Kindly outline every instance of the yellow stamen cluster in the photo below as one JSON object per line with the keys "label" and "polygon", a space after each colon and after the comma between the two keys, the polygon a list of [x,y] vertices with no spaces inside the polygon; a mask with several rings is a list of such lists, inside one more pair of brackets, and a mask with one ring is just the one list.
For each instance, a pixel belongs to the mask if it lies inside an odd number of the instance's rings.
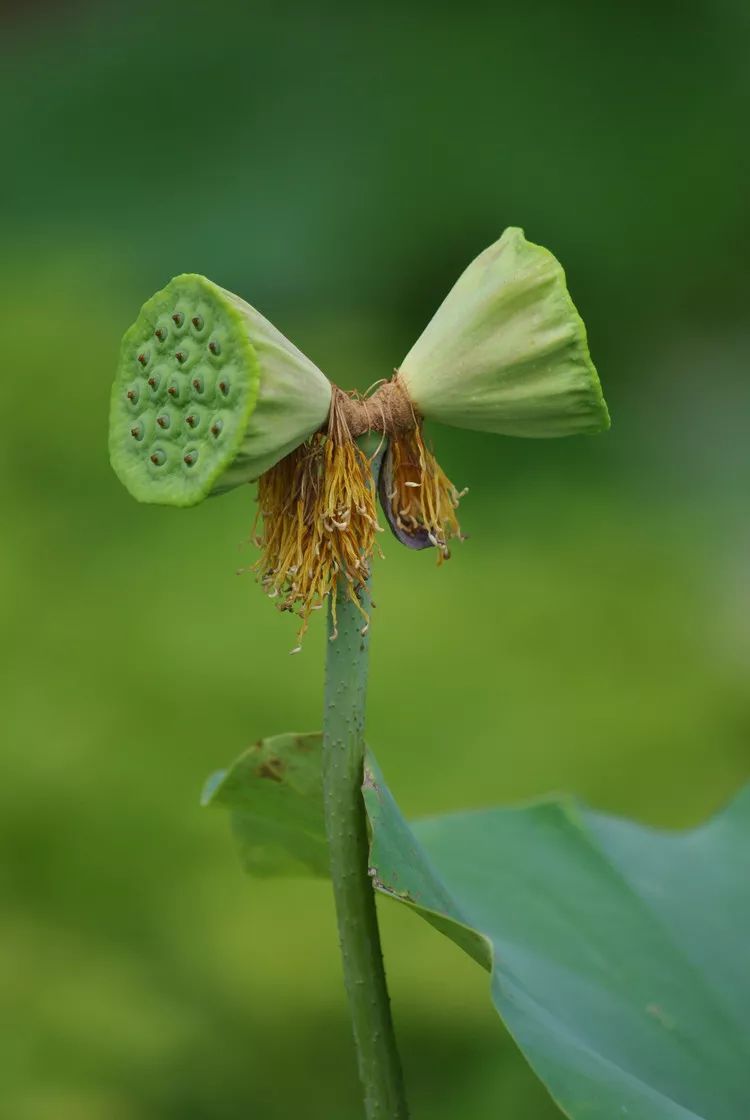
{"label": "yellow stamen cluster", "polygon": [[392,457],[390,491],[387,496],[395,524],[406,534],[425,532],[429,541],[438,551],[438,565],[451,556],[448,541],[452,538],[463,539],[456,512],[459,502],[467,490],[459,492],[442,470],[432,453],[426,447],[422,438],[421,425],[417,424],[412,430],[395,433],[391,438],[390,453]]}
{"label": "yellow stamen cluster", "polygon": [[[326,434],[317,433],[259,479],[258,510],[253,536],[262,553],[255,569],[268,596],[279,599],[278,609],[297,613],[302,620],[298,644],[307,630],[311,611],[322,608],[327,596],[331,596],[335,633],[335,603],[340,580],[345,580],[347,594],[363,613],[363,630],[369,621],[356,593],[369,575],[369,565],[378,531],[374,487],[370,462],[353,440],[335,393]],[[262,532],[257,532],[259,517],[262,521]]]}

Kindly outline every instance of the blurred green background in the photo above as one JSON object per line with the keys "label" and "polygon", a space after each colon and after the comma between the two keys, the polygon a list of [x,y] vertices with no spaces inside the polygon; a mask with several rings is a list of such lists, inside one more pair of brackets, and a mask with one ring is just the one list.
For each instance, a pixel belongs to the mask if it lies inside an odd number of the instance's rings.
{"label": "blurred green background", "polygon": [[[224,817],[198,809],[201,781],[258,736],[319,726],[324,634],[320,618],[299,657],[289,659],[295,629],[237,569],[254,558],[246,543],[255,505],[249,487],[188,512],[136,506],[108,469],[106,446],[108,395],[119,339],[145,298],[178,271],[202,271],[255,304],[343,387],[363,387],[392,371],[468,260],[513,223],[560,256],[588,330],[615,423],[610,435],[552,443],[517,441],[435,428],[430,437],[454,482],[470,487],[461,519],[471,538],[444,568],[389,541],[377,572],[368,736],[406,812],[415,815],[569,790],[600,807],[668,826],[695,822],[720,805],[750,773],[748,518],[750,166],[748,143],[750,10],[744,0],[627,5],[545,0],[517,5],[189,3],[6,6],[0,38],[3,385],[1,605],[5,655],[0,685],[2,896],[0,927],[2,1116],[14,1120],[356,1119],[358,1092],[327,884],[258,884],[242,877]],[[486,975],[415,918],[387,904],[380,906],[389,974],[415,1119],[549,1120],[556,1114],[491,1011]]]}

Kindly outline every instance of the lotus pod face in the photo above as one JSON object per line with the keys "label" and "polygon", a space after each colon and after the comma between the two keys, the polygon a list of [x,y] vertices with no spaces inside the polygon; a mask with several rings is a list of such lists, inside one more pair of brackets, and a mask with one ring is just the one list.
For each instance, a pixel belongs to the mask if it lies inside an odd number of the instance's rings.
{"label": "lotus pod face", "polygon": [[598,378],[589,354],[585,328],[567,290],[563,268],[549,251],[526,240],[521,229],[510,227],[465,270],[403,362],[399,373],[411,398],[423,416],[459,427],[525,437],[550,437],[597,431],[609,428],[609,417]]}
{"label": "lotus pod face", "polygon": [[331,386],[320,370],[250,305],[199,275],[187,274],[177,277],[147,301],[123,338],[110,409],[110,455],[113,468],[130,493],[141,502],[188,506],[258,477],[317,430],[328,416]]}

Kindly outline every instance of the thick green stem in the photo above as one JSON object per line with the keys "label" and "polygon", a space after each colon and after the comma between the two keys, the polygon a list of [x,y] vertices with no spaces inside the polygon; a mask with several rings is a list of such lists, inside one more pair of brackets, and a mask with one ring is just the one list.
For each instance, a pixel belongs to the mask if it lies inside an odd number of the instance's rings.
{"label": "thick green stem", "polygon": [[[408,1115],[399,1056],[397,1051],[384,972],[372,881],[368,874],[368,832],[361,787],[363,778],[365,701],[368,669],[368,634],[362,634],[365,619],[345,593],[337,597],[338,636],[328,643],[326,667],[323,760],[325,814],[345,984],[350,1005],[367,1120],[407,1120]],[[369,609],[369,591],[365,591],[362,606]],[[329,605],[329,640],[332,635],[332,619]]]}

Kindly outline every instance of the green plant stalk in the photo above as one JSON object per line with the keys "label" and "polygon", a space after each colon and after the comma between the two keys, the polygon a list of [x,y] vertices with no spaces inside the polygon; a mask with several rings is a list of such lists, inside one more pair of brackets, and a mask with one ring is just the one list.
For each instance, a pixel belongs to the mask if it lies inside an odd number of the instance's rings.
{"label": "green plant stalk", "polygon": [[[332,610],[329,605],[323,733],[323,775],[325,818],[345,984],[349,1000],[367,1120],[407,1120],[408,1114],[400,1060],[396,1045],[382,956],[373,885],[368,872],[369,839],[362,789],[365,747],[364,732],[369,633],[362,634],[364,619],[344,590],[337,597],[338,636],[333,640]],[[362,606],[369,611],[369,585],[363,591]]]}

